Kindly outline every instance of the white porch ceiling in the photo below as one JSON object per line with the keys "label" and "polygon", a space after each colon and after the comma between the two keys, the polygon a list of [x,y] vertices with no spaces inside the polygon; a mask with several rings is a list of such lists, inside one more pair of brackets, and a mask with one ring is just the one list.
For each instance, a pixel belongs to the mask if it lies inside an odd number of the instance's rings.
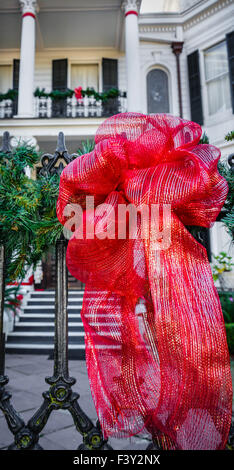
{"label": "white porch ceiling", "polygon": [[[66,48],[114,48],[119,49],[121,43],[123,31],[123,13],[121,9],[122,0],[38,0],[39,10],[37,17],[37,49]],[[21,16],[18,0],[0,0],[0,49],[19,49],[20,45],[21,23]]]}

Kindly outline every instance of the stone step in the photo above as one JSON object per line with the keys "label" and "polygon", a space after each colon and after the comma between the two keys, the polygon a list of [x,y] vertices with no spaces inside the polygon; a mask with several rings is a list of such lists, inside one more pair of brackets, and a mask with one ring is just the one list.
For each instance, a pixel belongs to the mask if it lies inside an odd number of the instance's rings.
{"label": "stone step", "polygon": [[[26,321],[24,322],[20,322],[16,323],[15,327],[14,332],[40,331],[44,331],[53,332],[55,327],[54,322],[49,321],[45,322],[46,321],[38,322],[30,322]],[[115,327],[116,329],[116,324],[114,323],[100,322],[96,323],[90,323],[90,326],[92,326],[96,328],[100,328],[103,332],[110,327]],[[82,331],[84,330],[83,323],[74,321],[75,322],[70,322],[68,323],[68,327],[69,331]]]}
{"label": "stone step", "polygon": [[[42,322],[53,321],[53,323],[55,319],[55,315],[54,313],[50,313],[45,312],[41,313],[33,313],[21,314],[20,317],[20,323],[21,323],[28,322]],[[75,322],[81,319],[81,315],[79,314],[69,314],[68,318],[70,322]],[[19,323],[15,323],[18,325]]]}
{"label": "stone step", "polygon": [[[8,335],[7,342],[8,345],[12,343],[22,344],[44,344],[42,345],[49,344],[54,344],[54,332],[47,331],[43,332],[36,331],[22,332],[14,331]],[[79,332],[69,332],[68,339],[70,344],[83,344],[85,334],[83,330]]]}
{"label": "stone step", "polygon": [[[6,344],[6,352],[10,354],[26,354],[45,355],[49,355],[49,359],[53,359],[54,353],[54,344],[44,344],[26,343],[28,344],[22,343],[21,344],[15,343]],[[82,344],[68,344],[68,359],[72,359],[85,360],[85,347],[84,343]],[[119,349],[119,346],[105,346],[105,350],[108,349],[115,349],[115,350]],[[98,348],[102,349],[102,345]]]}
{"label": "stone step", "polygon": [[[40,344],[30,343],[26,344],[16,342],[18,343],[12,343],[6,344],[6,352],[9,354],[17,354],[24,355],[22,354],[44,355],[48,355],[52,360],[54,351],[54,344]],[[85,359],[85,344],[74,345],[76,344],[68,344],[68,359],[72,359],[83,360]]]}

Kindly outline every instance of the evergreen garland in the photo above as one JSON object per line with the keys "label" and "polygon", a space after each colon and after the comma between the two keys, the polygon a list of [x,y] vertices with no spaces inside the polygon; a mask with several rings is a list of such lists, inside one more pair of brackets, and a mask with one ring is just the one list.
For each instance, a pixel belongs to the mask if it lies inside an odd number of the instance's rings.
{"label": "evergreen garland", "polygon": [[[116,88],[112,88],[105,92],[98,92],[94,90],[94,88],[89,87],[81,90],[82,97],[89,97],[93,96],[96,101],[100,101],[105,102],[112,98],[115,98],[121,96],[126,98],[126,92],[122,92]],[[34,96],[41,98],[41,97],[50,98],[53,100],[63,100],[68,98],[72,98],[75,94],[74,90],[68,88],[64,91],[58,90],[54,90],[50,92],[45,92],[45,88],[41,89],[37,87],[34,92]],[[4,100],[8,100],[8,99],[13,101],[18,95],[18,91],[13,89],[9,89],[6,93],[0,93],[0,102]]]}
{"label": "evergreen garland", "polygon": [[[28,145],[23,145],[13,149],[11,153],[0,152],[0,243],[5,245],[6,253],[6,272],[8,282],[19,281],[24,277],[29,267],[35,268],[37,263],[42,259],[43,254],[47,252],[51,246],[55,246],[56,242],[60,237],[63,230],[63,227],[58,220],[56,214],[56,206],[59,190],[59,184],[60,176],[56,174],[47,176],[40,176],[35,180],[26,176],[24,170],[26,166],[33,168],[35,164],[39,163],[41,155],[32,147]],[[93,141],[82,142],[82,149],[78,149],[78,154],[81,155],[91,151],[95,145]]]}
{"label": "evergreen garland", "polygon": [[232,131],[231,131],[225,136],[225,140],[228,141],[234,140],[234,130]]}
{"label": "evergreen garland", "polygon": [[9,89],[6,93],[0,93],[0,102],[4,100],[10,100],[14,101],[14,100],[17,96],[18,95],[18,91],[13,89]]}
{"label": "evergreen garland", "polygon": [[[126,96],[126,92],[122,92],[115,88],[111,88],[111,89],[105,92],[97,92],[92,88],[88,87],[87,89],[83,89],[82,88],[81,93],[84,98],[85,96],[89,97],[93,96],[94,97],[96,101],[100,101],[105,102],[109,99],[118,97],[119,96]],[[37,88],[34,93],[35,98],[36,97],[41,97],[50,98],[54,100],[62,99],[71,98],[75,95],[75,91],[71,89],[67,88],[65,91],[55,90],[54,90],[50,92],[45,92],[45,88],[41,89]]]}
{"label": "evergreen garland", "polygon": [[7,274],[12,281],[24,275],[26,268],[25,263],[32,265],[33,252],[32,245],[34,237],[32,222],[37,219],[37,209],[40,196],[35,189],[35,182],[25,175],[24,169],[27,165],[32,168],[39,159],[38,153],[30,146],[25,145],[12,150],[11,154],[0,152],[0,242],[5,245],[6,252]]}

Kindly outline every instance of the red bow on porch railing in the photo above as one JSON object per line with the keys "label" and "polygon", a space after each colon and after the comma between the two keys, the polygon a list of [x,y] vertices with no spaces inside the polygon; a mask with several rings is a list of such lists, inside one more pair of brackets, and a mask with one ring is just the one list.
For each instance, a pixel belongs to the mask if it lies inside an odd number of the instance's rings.
{"label": "red bow on porch railing", "polygon": [[82,88],[81,86],[76,88],[75,87],[74,92],[75,96],[77,100],[79,100],[83,98],[82,92]]}
{"label": "red bow on porch railing", "polygon": [[[172,449],[224,449],[230,427],[232,396],[230,368],[224,323],[219,300],[213,281],[206,251],[188,232],[184,225],[197,225],[208,227],[215,221],[227,195],[227,184],[217,171],[217,163],[221,152],[211,145],[199,145],[202,130],[198,124],[167,115],[144,115],[136,113],[125,113],[108,118],[97,130],[95,150],[78,158],[65,168],[61,176],[57,213],[59,220],[64,224],[68,218],[62,213],[67,204],[80,204],[84,209],[83,220],[89,228],[93,223],[95,235],[91,240],[87,228],[84,238],[77,238],[79,226],[68,243],[67,264],[70,273],[86,284],[82,312],[82,318],[86,334],[86,359],[92,395],[103,431],[108,436],[130,436],[143,430],[158,438],[162,446]],[[171,206],[171,242],[162,250],[156,220],[151,213],[148,225],[143,223],[143,232],[148,230],[148,236],[142,238],[138,216],[135,238],[105,238],[105,231],[111,225],[120,205],[131,203],[138,207],[142,205],[165,204]],[[86,195],[94,197],[95,207],[103,203],[94,213],[85,207]],[[115,218],[114,229],[119,229]]]}

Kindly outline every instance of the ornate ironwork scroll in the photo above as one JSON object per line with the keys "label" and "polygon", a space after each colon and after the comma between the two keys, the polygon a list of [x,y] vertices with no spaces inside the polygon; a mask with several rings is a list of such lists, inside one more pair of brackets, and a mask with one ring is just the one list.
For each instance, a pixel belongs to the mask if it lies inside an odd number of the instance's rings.
{"label": "ornate ironwork scroll", "polygon": [[65,166],[78,156],[76,153],[69,155],[65,145],[65,140],[63,132],[59,132],[58,138],[57,147],[54,154],[45,153],[41,158],[41,163],[42,167],[39,171],[39,175],[46,176],[46,175],[61,174],[61,173]]}

